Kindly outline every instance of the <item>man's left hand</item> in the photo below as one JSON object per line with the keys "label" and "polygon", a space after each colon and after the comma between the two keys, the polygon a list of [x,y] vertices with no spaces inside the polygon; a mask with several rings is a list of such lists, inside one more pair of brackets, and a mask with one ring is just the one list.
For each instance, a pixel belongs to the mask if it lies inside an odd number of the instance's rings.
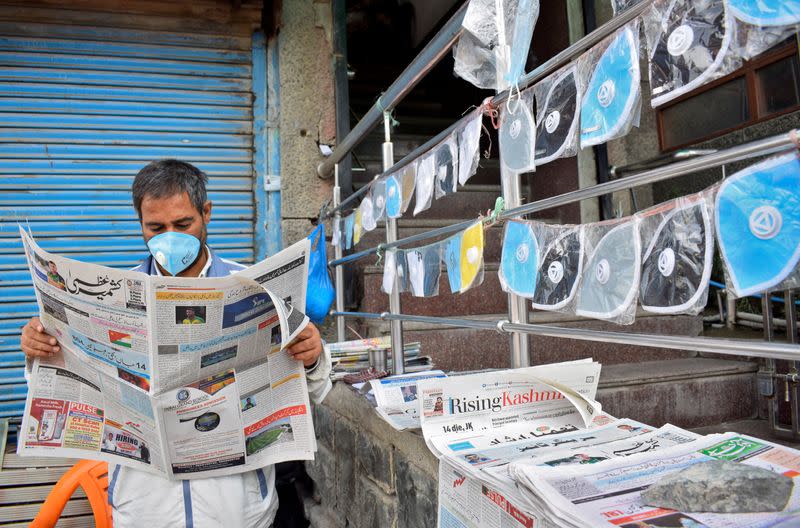
{"label": "man's left hand", "polygon": [[321,337],[319,331],[313,323],[309,323],[297,336],[292,343],[287,349],[288,353],[295,359],[302,361],[305,367],[310,367],[314,365],[321,354],[323,350]]}

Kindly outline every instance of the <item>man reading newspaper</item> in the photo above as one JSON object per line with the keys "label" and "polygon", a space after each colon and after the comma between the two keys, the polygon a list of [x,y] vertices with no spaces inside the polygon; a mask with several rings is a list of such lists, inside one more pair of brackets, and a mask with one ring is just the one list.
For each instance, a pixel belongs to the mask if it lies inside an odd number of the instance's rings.
{"label": "man reading newspaper", "polygon": [[[270,465],[254,471],[219,477],[188,480],[171,480],[129,467],[109,464],[108,500],[113,509],[114,527],[137,526],[220,526],[267,527],[272,525],[278,507],[274,466]],[[207,199],[206,186],[207,176],[191,164],[175,160],[161,160],[150,163],[137,174],[133,184],[133,201],[150,254],[135,270],[151,275],[187,277],[222,277],[243,269],[242,265],[219,257],[206,245],[207,226],[211,219],[212,202]],[[304,363],[310,397],[319,402],[330,388],[330,360],[323,352],[322,342],[317,328],[310,322],[286,351],[297,360]],[[22,329],[21,346],[28,359],[53,357],[62,353],[55,338],[47,333],[39,319],[35,316]],[[178,316],[181,323],[201,326],[204,322],[204,313],[199,313],[195,307],[186,307]],[[149,458],[149,451],[142,442],[140,456]],[[106,440],[105,449],[115,449],[114,441]]]}

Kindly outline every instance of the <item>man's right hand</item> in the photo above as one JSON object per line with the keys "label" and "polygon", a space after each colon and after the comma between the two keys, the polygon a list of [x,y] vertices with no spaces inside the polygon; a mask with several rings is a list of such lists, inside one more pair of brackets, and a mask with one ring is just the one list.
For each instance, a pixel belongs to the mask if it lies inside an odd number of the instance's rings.
{"label": "man's right hand", "polygon": [[22,328],[21,341],[21,348],[25,355],[30,358],[41,357],[49,357],[54,355],[60,351],[57,341],[54,337],[47,333],[38,317],[34,317]]}

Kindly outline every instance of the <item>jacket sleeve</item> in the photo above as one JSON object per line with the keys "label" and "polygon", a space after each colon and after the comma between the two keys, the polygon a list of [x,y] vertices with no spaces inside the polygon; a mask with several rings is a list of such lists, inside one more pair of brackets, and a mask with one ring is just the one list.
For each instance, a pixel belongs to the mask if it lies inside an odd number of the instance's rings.
{"label": "jacket sleeve", "polygon": [[311,399],[315,403],[321,403],[332,387],[332,383],[330,379],[330,375],[332,368],[332,364],[327,347],[323,345],[323,351],[320,355],[316,364],[306,371],[306,375],[309,394]]}

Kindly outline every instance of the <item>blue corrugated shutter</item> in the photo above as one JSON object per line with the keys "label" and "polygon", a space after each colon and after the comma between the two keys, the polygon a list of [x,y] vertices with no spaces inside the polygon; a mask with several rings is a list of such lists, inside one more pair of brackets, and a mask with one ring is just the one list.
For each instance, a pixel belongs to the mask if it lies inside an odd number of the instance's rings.
{"label": "blue corrugated shutter", "polygon": [[129,191],[135,173],[153,158],[174,157],[194,163],[210,175],[210,197],[214,204],[209,243],[224,256],[246,263],[254,261],[252,54],[249,39],[122,29],[16,22],[0,22],[0,418],[20,415],[26,391],[23,373],[24,357],[19,347],[19,329],[38,310],[17,231],[17,221],[27,223],[43,248],[77,259],[127,269],[140,261],[145,251]]}

